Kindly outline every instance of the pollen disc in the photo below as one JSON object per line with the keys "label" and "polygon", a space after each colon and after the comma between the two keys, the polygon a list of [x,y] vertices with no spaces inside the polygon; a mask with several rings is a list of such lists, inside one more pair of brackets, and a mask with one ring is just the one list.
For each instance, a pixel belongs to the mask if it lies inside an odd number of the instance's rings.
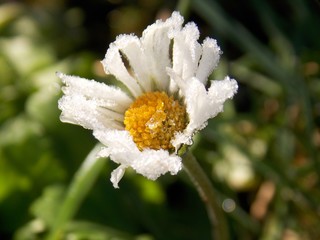
{"label": "pollen disc", "polygon": [[170,97],[164,92],[148,92],[136,99],[127,110],[125,113],[124,121],[125,129],[130,132],[134,141],[140,150],[148,148],[157,150],[159,149],[172,150],[174,149],[171,143],[171,140],[174,136],[176,132],[180,132],[184,130],[187,124],[187,116],[185,107],[183,106],[171,96]]}

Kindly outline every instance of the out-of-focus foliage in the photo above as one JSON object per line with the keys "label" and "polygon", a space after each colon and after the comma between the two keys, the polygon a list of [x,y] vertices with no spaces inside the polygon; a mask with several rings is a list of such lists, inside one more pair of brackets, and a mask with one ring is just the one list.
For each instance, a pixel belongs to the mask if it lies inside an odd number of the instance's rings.
{"label": "out-of-focus foliage", "polygon": [[[143,0],[45,1],[30,0],[26,1],[8,1],[0,4],[0,239],[44,239],[52,227],[68,187],[81,163],[97,142],[89,132],[80,127],[60,123],[57,102],[61,95],[60,84],[54,72],[59,71],[107,82],[113,82],[103,72],[99,62],[103,58],[108,45],[118,34],[133,32],[141,36],[142,30],[156,18],[168,16],[177,6],[189,20],[196,21],[201,31],[201,37],[208,36],[216,38],[224,53],[217,70],[213,74],[214,80],[229,74],[239,81],[240,86],[238,95],[225,106],[225,112],[209,122],[209,127],[195,137],[194,153],[212,180],[228,220],[231,236],[235,239],[320,239],[320,233],[320,187],[320,64],[320,6],[317,1],[293,0],[278,1],[255,0],[243,1],[201,0],[187,1]],[[114,189],[108,179],[115,165],[108,161],[103,171],[85,197],[84,202],[79,202],[79,209],[75,216],[61,232],[61,239],[206,239],[210,236],[210,227],[205,209],[192,185],[183,172],[176,176],[164,176],[154,182],[129,172],[121,183],[119,190]]]}

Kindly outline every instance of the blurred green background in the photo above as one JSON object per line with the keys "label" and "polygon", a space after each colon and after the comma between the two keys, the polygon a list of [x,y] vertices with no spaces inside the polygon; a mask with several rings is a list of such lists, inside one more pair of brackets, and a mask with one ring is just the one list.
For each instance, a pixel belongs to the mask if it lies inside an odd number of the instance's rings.
{"label": "blurred green background", "polygon": [[[105,82],[113,82],[104,74],[100,63],[109,45],[118,34],[134,32],[140,37],[144,28],[157,18],[169,16],[173,10],[180,10],[188,21],[195,21],[200,29],[202,39],[207,36],[216,38],[224,53],[218,68],[213,74],[211,79],[219,79],[228,74],[239,81],[239,91],[235,98],[225,104],[225,111],[210,122],[208,127],[195,137],[193,152],[211,179],[226,214],[232,239],[297,240],[320,239],[320,153],[320,5],[318,0],[196,0],[192,1],[150,0],[59,0],[55,1],[41,0],[12,1],[1,1],[0,8],[0,239],[45,239],[52,226],[73,176],[96,142],[90,131],[60,122],[57,101],[61,97],[60,83],[54,72],[59,71]],[[79,200],[76,214],[65,226],[60,235],[61,239],[170,239],[210,239],[210,226],[205,209],[194,187],[183,171],[176,176],[166,175],[153,182],[131,172],[127,172],[120,184],[120,189],[114,189],[109,181],[110,173],[117,166],[108,160],[89,192],[84,192],[84,201]]]}

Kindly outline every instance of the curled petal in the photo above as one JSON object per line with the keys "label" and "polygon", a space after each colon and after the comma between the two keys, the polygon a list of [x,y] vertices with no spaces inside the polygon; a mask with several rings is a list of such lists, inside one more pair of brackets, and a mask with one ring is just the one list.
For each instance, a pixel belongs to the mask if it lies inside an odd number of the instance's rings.
{"label": "curled petal", "polygon": [[230,77],[225,77],[225,79],[223,80],[217,81],[219,80],[211,81],[211,85],[208,91],[208,95],[212,102],[215,102],[216,105],[221,104],[223,104],[227,99],[231,99],[237,91],[238,90],[238,86],[237,82],[233,79],[228,78]]}
{"label": "curled petal", "polygon": [[[109,49],[108,49],[104,59],[102,60],[102,64],[106,73],[114,75],[116,79],[120,81],[127,87],[134,97],[136,97],[140,96],[143,92],[143,91],[135,78],[130,74],[129,70],[125,65],[123,57],[116,43],[115,42],[110,44]],[[121,37],[120,35],[118,38]]]}
{"label": "curled petal", "polygon": [[126,167],[124,165],[120,165],[119,167],[112,171],[110,180],[112,183],[114,188],[119,188],[118,184],[119,182],[122,178],[125,172]]}
{"label": "curled petal", "polygon": [[144,92],[149,92],[153,90],[153,79],[147,59],[143,48],[140,40],[138,37],[131,35],[121,35],[116,39],[115,43],[119,49],[125,56],[129,66],[130,70],[137,80],[138,84],[140,85]]}

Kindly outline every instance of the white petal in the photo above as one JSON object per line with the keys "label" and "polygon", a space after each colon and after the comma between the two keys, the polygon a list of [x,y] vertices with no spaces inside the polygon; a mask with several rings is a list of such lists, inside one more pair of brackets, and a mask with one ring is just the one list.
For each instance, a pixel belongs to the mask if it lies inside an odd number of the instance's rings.
{"label": "white petal", "polygon": [[75,76],[71,76],[63,74],[64,73],[57,72],[57,75],[62,81],[65,85],[62,89],[65,95],[81,95],[88,99],[94,99],[100,102],[100,105],[111,110],[118,112],[124,112],[128,107],[131,104],[132,100],[127,94],[120,89],[115,87],[106,85],[107,84],[97,82],[93,80],[89,80]]}
{"label": "white petal", "polygon": [[211,100],[217,104],[222,104],[228,99],[232,98],[235,93],[236,93],[238,89],[238,85],[236,81],[233,79],[228,78],[230,77],[225,77],[225,79],[223,80],[218,81],[218,80],[211,81],[211,85],[208,91],[208,95]]}
{"label": "white petal", "polygon": [[108,108],[103,107],[103,102],[101,105],[99,101],[96,101],[96,102],[99,107],[98,106],[97,110],[101,115],[101,117],[105,117],[104,118],[109,120],[109,119],[117,121],[121,123],[123,123],[124,119],[124,115],[123,113],[119,113],[108,109]]}
{"label": "white petal", "polygon": [[166,67],[171,67],[170,52],[170,44],[171,40],[167,34],[172,31],[180,30],[184,20],[182,16],[178,12],[174,12],[171,17],[164,22],[160,20],[158,20],[153,24],[149,26],[144,30],[141,40],[146,56],[149,66],[153,75],[154,80],[159,91],[160,90],[165,91],[168,89],[170,80],[166,72]]}
{"label": "white petal", "polygon": [[135,36],[131,35],[121,35],[116,39],[115,44],[118,48],[125,56],[128,61],[132,71],[136,78],[139,85],[143,88],[144,92],[149,92],[153,90],[153,79],[152,75],[150,71],[149,63],[148,63],[143,49],[139,38]]}
{"label": "white petal", "polygon": [[165,173],[169,172],[173,175],[177,174],[181,170],[182,166],[180,157],[176,155],[169,155],[169,152],[165,150],[152,150],[148,149],[141,152],[140,158],[135,160],[132,165],[132,168],[136,170],[136,172],[141,174],[149,179],[154,180]]}
{"label": "white petal", "polygon": [[206,38],[203,43],[202,46],[202,54],[197,71],[196,72],[196,78],[203,83],[206,84],[207,81],[209,76],[213,70],[217,65],[220,57],[221,52],[219,47],[217,44],[216,40],[210,38]]}
{"label": "white petal", "polygon": [[[147,149],[140,152],[128,132],[124,130],[123,131],[113,130],[109,130],[107,131],[94,131],[94,136],[105,145],[107,146],[100,151],[98,155],[100,156],[108,157],[115,162],[119,164],[125,168],[130,167],[134,169],[138,173],[150,179],[154,180],[158,178],[159,176],[169,172],[172,174],[177,174],[177,172],[181,170],[182,166],[180,157],[174,154],[170,155],[168,151],[164,150],[155,150]],[[122,174],[116,172],[112,179],[119,179],[115,177]],[[119,183],[118,182],[114,180],[115,183]]]}
{"label": "white petal", "polygon": [[[112,113],[109,109],[102,110],[97,101],[93,100],[89,100],[83,96],[78,94],[73,94],[71,95],[63,96],[58,102],[58,107],[62,112],[60,118],[61,122],[66,122],[83,126],[84,128],[91,129],[101,129],[108,128],[119,129],[123,129],[123,125],[117,120],[112,118],[108,113]],[[108,116],[109,118],[104,117]]]}
{"label": "white petal", "polygon": [[181,92],[184,97],[189,120],[187,127],[183,132],[176,135],[172,142],[173,145],[176,149],[180,147],[181,144],[190,144],[191,142],[192,135],[196,132],[204,128],[207,124],[208,119],[215,117],[219,112],[223,111],[223,104],[228,98],[232,98],[237,91],[238,86],[236,81],[227,77],[221,81],[212,81],[211,84],[212,84],[208,91],[206,90],[204,85],[196,78],[192,78],[184,81],[171,69],[167,69],[168,73],[171,77],[176,83],[179,87]]}
{"label": "white petal", "polygon": [[105,85],[105,84],[94,81],[72,76],[65,75],[61,73],[57,73],[57,76],[60,77],[65,85],[63,88],[65,95],[59,100],[58,105],[59,108],[62,112],[60,117],[61,121],[80,125],[89,129],[102,129],[106,128],[117,129],[123,129],[123,116],[125,109],[127,109],[132,100],[123,92],[119,89]]}
{"label": "white petal", "polygon": [[173,70],[183,79],[188,79],[195,76],[201,54],[201,45],[197,41],[199,37],[199,32],[197,26],[191,22],[186,25],[182,30],[172,34],[174,42],[173,45]]}
{"label": "white petal", "polygon": [[122,178],[125,172],[126,167],[122,165],[119,166],[119,167],[112,171],[111,176],[111,178],[110,179],[113,184],[114,189],[115,188],[119,188],[118,184],[119,182]]}
{"label": "white petal", "polygon": [[133,141],[132,137],[128,131],[122,130],[106,130],[102,131],[98,130],[93,132],[94,136],[102,143],[106,146],[98,155],[101,156],[110,156],[112,160],[117,163],[127,165],[127,166],[132,164],[132,158],[128,158],[127,155],[132,155],[134,159],[140,152],[136,145]]}
{"label": "white petal", "polygon": [[[136,97],[140,96],[143,92],[143,91],[136,80],[130,73],[126,67],[118,48],[115,42],[114,42],[110,44],[109,49],[108,49],[104,59],[102,61],[103,66],[105,71],[107,74],[111,74],[116,77],[116,79],[122,82],[128,89],[132,94],[135,98]],[[120,38],[121,36],[117,37]]]}
{"label": "white petal", "polygon": [[231,80],[228,78],[222,81],[217,81],[219,80],[212,81],[212,85],[207,93],[206,89],[203,84],[196,78],[192,78],[189,82],[187,88],[185,92],[185,99],[189,116],[190,121],[187,127],[187,132],[191,133],[192,132],[200,130],[206,126],[207,120],[216,116],[219,112],[223,111],[223,105],[226,100],[233,97],[237,90],[237,84],[235,80]]}
{"label": "white petal", "polygon": [[190,134],[185,131],[183,132],[177,132],[174,137],[171,141],[172,146],[175,148],[175,152],[177,153],[182,144],[191,145],[193,144],[192,137],[192,133]]}

